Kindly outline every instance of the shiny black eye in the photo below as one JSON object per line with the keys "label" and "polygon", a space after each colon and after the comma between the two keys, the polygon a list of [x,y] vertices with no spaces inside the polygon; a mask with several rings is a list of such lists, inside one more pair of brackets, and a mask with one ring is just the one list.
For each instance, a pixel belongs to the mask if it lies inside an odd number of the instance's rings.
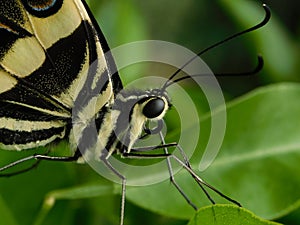
{"label": "shiny black eye", "polygon": [[61,7],[63,3],[63,0],[22,0],[23,3],[27,11],[32,15],[43,18],[48,17],[56,13]]}
{"label": "shiny black eye", "polygon": [[146,117],[150,119],[155,118],[161,115],[164,110],[165,106],[165,102],[161,99],[159,98],[155,98],[157,99],[153,99],[146,103],[146,104],[143,109],[143,113]]}

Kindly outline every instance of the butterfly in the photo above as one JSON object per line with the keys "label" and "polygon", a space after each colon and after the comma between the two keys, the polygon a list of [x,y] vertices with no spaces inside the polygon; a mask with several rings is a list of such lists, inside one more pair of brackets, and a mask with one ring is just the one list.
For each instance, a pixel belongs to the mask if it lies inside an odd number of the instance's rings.
{"label": "butterfly", "polygon": [[[0,149],[21,151],[46,146],[59,140],[67,140],[70,144],[72,156],[64,156],[34,155],[14,162],[0,168],[1,172],[24,162],[34,159],[38,162],[43,160],[58,161],[88,161],[105,165],[122,184],[122,191],[120,225],[124,220],[124,214],[126,179],[125,175],[113,166],[110,160],[115,153],[125,158],[151,159],[156,158],[163,158],[168,160],[167,166],[172,182],[179,192],[193,208],[198,209],[178,185],[175,180],[169,160],[173,159],[188,171],[212,203],[215,203],[204,188],[206,186],[233,203],[240,206],[238,202],[225,195],[204,181],[193,171],[186,155],[178,143],[165,143],[162,133],[163,119],[171,106],[171,101],[168,95],[168,88],[174,84],[184,80],[199,76],[198,74],[178,77],[179,72],[201,54],[235,37],[259,28],[266,24],[270,17],[270,13],[267,6],[265,19],[256,26],[232,36],[206,49],[178,68],[160,88],[145,90],[129,91],[124,89],[109,47],[103,34],[85,1],[81,0],[50,0],[46,1],[28,0],[5,0],[0,2]],[[158,146],[135,147],[135,143],[140,139],[152,135],[159,135],[161,142]],[[181,155],[182,159],[168,152],[169,147],[174,147],[178,149]],[[153,128],[148,126],[148,121],[155,122],[157,126]],[[162,149],[162,153],[151,154],[151,150]]]}

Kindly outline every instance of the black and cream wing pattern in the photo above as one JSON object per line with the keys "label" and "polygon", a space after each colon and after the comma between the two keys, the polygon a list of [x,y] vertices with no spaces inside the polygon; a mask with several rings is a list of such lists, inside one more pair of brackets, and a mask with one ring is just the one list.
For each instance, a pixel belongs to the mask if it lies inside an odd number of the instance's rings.
{"label": "black and cream wing pattern", "polygon": [[114,99],[114,93],[122,86],[117,73],[113,77],[111,71],[115,71],[115,66],[110,55],[103,54],[109,49],[97,24],[83,1],[79,0],[0,0],[0,149],[15,150],[21,150],[43,146],[57,139],[65,138],[72,128],[71,124],[78,123],[82,120],[87,121],[93,118],[95,113],[100,111],[103,106]]}

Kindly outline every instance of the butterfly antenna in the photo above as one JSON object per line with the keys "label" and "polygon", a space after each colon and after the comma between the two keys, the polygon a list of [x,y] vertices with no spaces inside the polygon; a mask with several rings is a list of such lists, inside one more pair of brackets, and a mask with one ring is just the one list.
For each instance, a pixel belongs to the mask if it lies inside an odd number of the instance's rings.
{"label": "butterfly antenna", "polygon": [[[197,58],[208,51],[221,45],[235,38],[240,36],[258,29],[262,27],[268,23],[271,17],[271,11],[269,7],[265,4],[263,4],[263,7],[265,11],[265,16],[263,20],[261,22],[254,26],[242,31],[228,37],[223,40],[216,43],[206,48],[193,57],[184,64],[173,73],[165,83],[163,87],[161,88],[164,90],[169,86],[172,81],[173,78],[183,69]],[[259,61],[262,61],[261,58],[262,57],[259,57]],[[243,74],[245,73],[240,73]]]}
{"label": "butterfly antenna", "polygon": [[[259,55],[257,58],[258,60],[256,67],[251,71],[246,72],[234,73],[227,73],[213,74],[216,76],[223,76],[221,77],[228,76],[249,76],[257,73],[262,70],[263,66],[264,66],[264,62],[262,56]],[[172,83],[169,83],[165,85],[166,88],[170,86],[171,84],[179,82],[183,80],[188,79],[195,77],[211,76],[211,74],[193,74],[195,75],[190,75],[181,77],[174,80],[173,81]]]}

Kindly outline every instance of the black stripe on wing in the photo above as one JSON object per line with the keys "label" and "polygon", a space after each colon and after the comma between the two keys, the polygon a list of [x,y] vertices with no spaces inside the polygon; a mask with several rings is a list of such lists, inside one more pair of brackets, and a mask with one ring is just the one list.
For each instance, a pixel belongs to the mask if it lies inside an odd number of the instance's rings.
{"label": "black stripe on wing", "polygon": [[94,29],[96,30],[98,38],[100,41],[101,46],[105,55],[106,60],[108,67],[109,76],[111,77],[113,86],[114,93],[117,94],[120,90],[124,89],[123,88],[122,82],[119,76],[117,68],[109,47],[104,35],[99,26],[97,22],[85,1],[82,1],[83,4],[88,14]]}
{"label": "black stripe on wing", "polygon": [[30,33],[15,23],[0,15],[0,60],[12,46],[19,38],[29,37],[33,36]]}
{"label": "black stripe on wing", "polygon": [[[0,117],[11,118],[18,120],[39,121],[46,121],[61,120],[65,120],[70,119],[62,116],[59,116],[58,110],[52,111],[42,111],[38,109],[40,108],[34,109],[36,108],[31,108],[13,103],[7,102],[1,102],[0,100]],[[43,104],[47,105],[49,109],[49,102],[44,101]],[[38,99],[41,103],[43,99],[36,98]],[[53,114],[50,113],[53,112]]]}
{"label": "black stripe on wing", "polygon": [[89,62],[90,66],[89,66],[87,78],[76,100],[74,105],[76,106],[80,106],[80,108],[84,108],[89,102],[89,100],[93,97],[98,96],[106,89],[109,82],[109,79],[108,74],[106,69],[100,76],[100,78],[95,86],[95,88],[92,88],[95,77],[95,76],[100,65],[99,64],[99,58],[97,57],[102,57],[97,54],[97,49],[94,30],[91,26],[87,21],[83,21],[82,26],[86,40],[88,43],[89,58]]}
{"label": "black stripe on wing", "polygon": [[19,25],[19,24],[23,24],[25,20],[23,16],[22,10],[20,9],[19,4],[16,0],[12,0],[8,1],[4,1],[0,1],[0,59],[2,58],[15,42],[17,39],[32,36],[29,32],[20,26]]}
{"label": "black stripe on wing", "polygon": [[[69,109],[63,104],[54,99],[52,96],[61,94],[67,91],[71,84],[79,75],[83,65],[85,62],[85,56],[87,53],[86,26],[84,21],[70,36],[61,39],[51,47],[45,51],[47,57],[42,66],[28,76],[22,79],[18,79],[19,81],[15,87],[8,91],[0,94],[0,106],[2,106],[1,100],[16,102],[32,106],[38,110],[38,108],[45,109],[58,112],[63,111],[68,111],[71,115],[71,109]],[[37,120],[44,120],[41,118],[37,118]]]}
{"label": "black stripe on wing", "polygon": [[36,89],[48,94],[49,95],[58,95],[62,93],[68,89],[71,84],[78,76],[82,67],[85,62],[85,56],[87,53],[86,45],[87,46],[86,34],[85,25],[83,21],[80,26],[71,34],[67,37],[61,39],[52,46],[46,50],[46,59],[42,66],[35,71],[30,75],[23,80],[34,85]]}
{"label": "black stripe on wing", "polygon": [[[65,127],[59,127],[57,128],[52,128],[43,130],[31,131],[30,132],[24,131],[12,131],[4,128],[0,130],[0,143],[4,144],[5,145],[23,145],[37,142],[41,142],[43,141],[62,134],[65,132]],[[38,143],[34,146],[34,147],[38,147]]]}

